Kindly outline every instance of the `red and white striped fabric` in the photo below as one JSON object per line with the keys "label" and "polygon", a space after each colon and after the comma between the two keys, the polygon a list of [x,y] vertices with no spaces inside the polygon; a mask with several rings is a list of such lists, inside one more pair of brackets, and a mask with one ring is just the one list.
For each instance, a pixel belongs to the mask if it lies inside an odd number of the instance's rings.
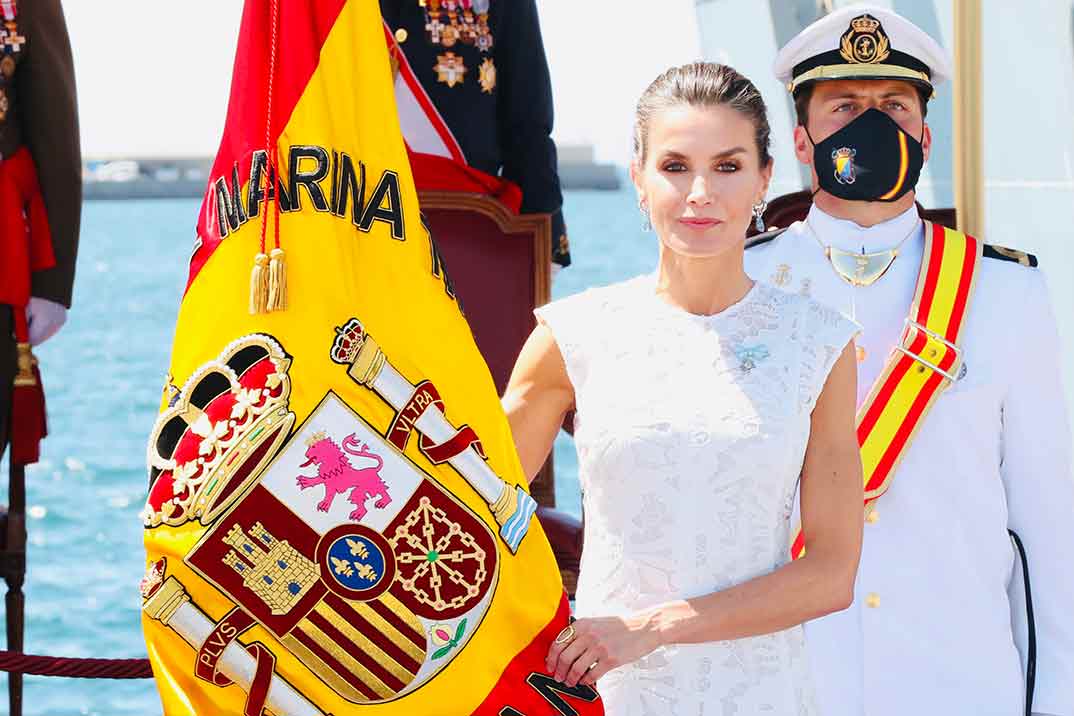
{"label": "red and white striped fabric", "polygon": [[508,180],[490,175],[469,166],[461,147],[418,79],[386,23],[384,29],[389,52],[397,69],[394,80],[394,90],[400,125],[409,155],[417,189],[481,193],[494,196],[514,212],[518,213],[522,197],[519,187]]}

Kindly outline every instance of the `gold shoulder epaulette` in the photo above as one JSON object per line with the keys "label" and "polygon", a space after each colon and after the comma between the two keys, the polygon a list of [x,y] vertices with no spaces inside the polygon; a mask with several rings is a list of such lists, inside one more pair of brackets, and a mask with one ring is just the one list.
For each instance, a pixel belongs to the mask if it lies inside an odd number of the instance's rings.
{"label": "gold shoulder epaulette", "polygon": [[983,251],[983,257],[1018,263],[1024,266],[1036,268],[1038,265],[1037,257],[1028,253],[996,245],[985,244]]}
{"label": "gold shoulder epaulette", "polygon": [[745,244],[745,249],[750,249],[767,243],[771,241],[787,230],[787,228],[779,228],[761,233],[746,239]]}

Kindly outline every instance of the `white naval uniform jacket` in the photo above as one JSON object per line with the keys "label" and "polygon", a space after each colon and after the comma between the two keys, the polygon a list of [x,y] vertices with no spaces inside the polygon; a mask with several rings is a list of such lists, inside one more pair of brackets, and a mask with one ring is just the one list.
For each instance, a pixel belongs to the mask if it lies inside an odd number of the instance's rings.
{"label": "white naval uniform jacket", "polygon": [[[1061,383],[1058,334],[1040,270],[984,257],[963,334],[965,376],[940,395],[898,467],[888,492],[876,502],[876,522],[867,522],[854,601],[849,609],[806,624],[807,645],[825,716],[1015,716],[1024,712],[1025,611],[1020,568],[1007,529],[1019,534],[1028,554],[1037,633],[1037,674],[1033,713],[1074,716],[1074,483],[1071,472],[1070,432]],[[861,404],[899,338],[913,298],[923,249],[923,227],[914,210],[867,230],[812,208],[808,221],[826,244],[853,251],[889,249],[913,231],[888,273],[872,286],[854,288],[837,276],[805,224],[799,221],[776,238],[746,251],[746,273],[792,292],[804,292],[842,311],[861,325],[858,399]]]}

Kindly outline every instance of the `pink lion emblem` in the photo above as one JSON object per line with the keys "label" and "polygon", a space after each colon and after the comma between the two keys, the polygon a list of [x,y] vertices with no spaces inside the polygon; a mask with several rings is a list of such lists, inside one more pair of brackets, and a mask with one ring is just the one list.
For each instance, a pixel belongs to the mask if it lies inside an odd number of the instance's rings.
{"label": "pink lion emblem", "polygon": [[[302,490],[324,484],[325,496],[316,506],[319,511],[326,512],[330,509],[336,496],[349,490],[349,500],[355,507],[348,517],[355,521],[361,521],[367,513],[365,502],[369,497],[380,497],[373,505],[380,510],[392,503],[388,488],[378,473],[383,466],[383,459],[370,451],[368,444],[359,443],[354,433],[343,439],[339,445],[322,433],[314,435],[305,454],[308,459],[299,467],[306,467],[314,463],[318,464],[318,474],[312,477],[297,476],[297,484]],[[346,453],[357,457],[370,458],[376,461],[376,465],[360,468],[353,468]]]}

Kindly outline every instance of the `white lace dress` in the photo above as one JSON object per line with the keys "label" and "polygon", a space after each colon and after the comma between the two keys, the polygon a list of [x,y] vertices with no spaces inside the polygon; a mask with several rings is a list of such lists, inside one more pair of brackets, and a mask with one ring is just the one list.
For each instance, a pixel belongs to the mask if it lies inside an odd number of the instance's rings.
{"label": "white lace dress", "polygon": [[[811,300],[758,282],[741,301],[715,316],[697,316],[673,307],[655,295],[655,277],[647,276],[578,294],[537,309],[538,318],[550,328],[563,355],[576,398],[575,436],[585,517],[585,540],[575,607],[577,617],[628,615],[669,600],[709,594],[773,571],[788,560],[792,510],[810,428],[810,414],[833,363],[857,330],[857,325]],[[662,647],[636,663],[611,671],[598,684],[608,716],[779,716],[817,713],[800,626],[782,632],[740,640]]]}

